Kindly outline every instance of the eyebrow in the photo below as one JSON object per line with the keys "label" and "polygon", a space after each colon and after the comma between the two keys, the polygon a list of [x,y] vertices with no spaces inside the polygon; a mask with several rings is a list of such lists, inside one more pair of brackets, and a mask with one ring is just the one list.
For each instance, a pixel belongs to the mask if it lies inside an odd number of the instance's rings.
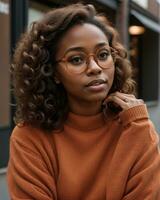
{"label": "eyebrow", "polygon": [[[85,48],[83,47],[71,47],[67,49],[65,53],[66,54],[71,51],[85,51]],[[96,44],[97,45],[93,48],[96,49],[100,47],[104,47],[102,46],[108,45],[109,48],[109,44],[106,42],[103,42]]]}

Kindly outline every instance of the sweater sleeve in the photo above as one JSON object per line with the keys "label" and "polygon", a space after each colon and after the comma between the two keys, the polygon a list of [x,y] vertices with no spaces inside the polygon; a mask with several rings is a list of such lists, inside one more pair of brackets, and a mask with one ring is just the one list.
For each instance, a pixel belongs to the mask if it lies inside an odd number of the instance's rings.
{"label": "sweater sleeve", "polygon": [[[160,161],[159,140],[158,136],[152,123],[148,118],[147,120],[147,111],[142,107],[140,107],[141,111],[141,116],[144,116],[143,117],[136,120],[132,119],[132,123],[130,124],[125,124],[126,126],[126,133],[131,131],[130,130],[134,126],[136,131],[142,130],[140,134],[142,135],[138,143],[141,148],[139,148],[139,153],[138,151],[137,157],[130,171],[128,179],[126,185],[124,195],[122,199],[123,200],[155,200],[159,200],[160,198]],[[124,115],[123,114],[123,119],[126,123],[125,117],[128,117]],[[141,125],[142,129],[139,128]],[[146,111],[146,116],[145,114]],[[127,115],[129,114],[128,112]]]}
{"label": "sweater sleeve", "polygon": [[14,133],[12,137],[11,135],[10,146],[10,158],[8,166],[7,178],[10,196],[13,200],[29,199],[42,200],[40,199],[47,200],[53,200],[57,199],[56,190],[56,184],[54,178],[54,174],[51,174],[51,172],[48,167],[47,164],[40,153],[36,145],[35,145],[37,141],[33,141],[31,142],[27,139],[28,135],[25,139],[25,134],[21,134],[23,138],[19,138],[14,136],[15,135]]}

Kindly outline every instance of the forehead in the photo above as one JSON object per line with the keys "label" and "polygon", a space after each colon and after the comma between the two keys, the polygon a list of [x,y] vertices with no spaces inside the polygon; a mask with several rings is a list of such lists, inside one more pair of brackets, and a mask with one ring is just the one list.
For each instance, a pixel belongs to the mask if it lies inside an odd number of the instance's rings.
{"label": "forehead", "polygon": [[98,27],[92,24],[85,23],[85,24],[76,25],[69,29],[63,36],[59,42],[58,49],[59,53],[63,52],[68,48],[76,46],[75,47],[93,48],[99,43],[103,43],[104,42],[108,44],[108,39],[104,32]]}

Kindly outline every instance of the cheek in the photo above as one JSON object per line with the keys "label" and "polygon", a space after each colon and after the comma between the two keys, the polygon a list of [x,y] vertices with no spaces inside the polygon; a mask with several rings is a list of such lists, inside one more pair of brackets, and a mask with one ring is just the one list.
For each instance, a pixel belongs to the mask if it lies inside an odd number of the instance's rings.
{"label": "cheek", "polygon": [[67,74],[66,72],[66,74],[60,77],[60,81],[63,85],[67,92],[75,91],[78,90],[79,87],[80,77],[76,75],[76,76],[71,74]]}

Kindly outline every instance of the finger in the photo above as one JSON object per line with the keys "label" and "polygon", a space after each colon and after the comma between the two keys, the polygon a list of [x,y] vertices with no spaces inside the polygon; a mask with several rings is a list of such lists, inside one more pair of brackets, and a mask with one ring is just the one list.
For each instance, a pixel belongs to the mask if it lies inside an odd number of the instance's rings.
{"label": "finger", "polygon": [[117,92],[114,93],[121,94],[122,94],[126,96],[135,97],[136,98],[134,94],[130,94],[117,91]]}
{"label": "finger", "polygon": [[132,107],[139,106],[137,105],[142,105],[144,103],[142,99],[130,98],[128,98],[128,97],[124,99],[121,97],[121,98],[118,96],[111,94],[113,95],[111,95],[106,99],[105,103],[109,102],[113,102],[119,106],[124,110],[126,110]]}
{"label": "finger", "polygon": [[117,97],[124,101],[125,101],[126,97],[127,96],[125,96],[119,92],[116,92],[112,93],[108,96],[107,97],[103,102],[103,106],[104,105],[111,99],[111,100],[115,98],[113,97]]}
{"label": "finger", "polygon": [[144,100],[142,99],[138,99],[141,104],[144,104]]}
{"label": "finger", "polygon": [[117,94],[112,94],[106,98],[105,102],[109,99],[114,99],[116,97],[120,99],[124,102],[126,103],[135,101],[137,99],[123,95]]}
{"label": "finger", "polygon": [[103,105],[105,105],[107,101],[108,98],[111,97],[116,96],[120,98],[122,100],[128,103],[135,104],[135,105],[138,104],[144,104],[144,101],[142,99],[138,99],[132,94],[128,94],[122,93],[117,91],[117,92],[112,93],[103,101]]}
{"label": "finger", "polygon": [[129,98],[136,99],[136,98],[133,94],[129,94],[123,93],[117,91],[117,92],[110,94],[113,95],[111,94],[118,96],[123,99],[127,97]]}
{"label": "finger", "polygon": [[128,104],[123,100],[117,96],[113,95],[114,96],[109,96],[105,101],[105,103],[112,102],[116,103],[118,105],[123,109],[125,109],[129,108]]}

